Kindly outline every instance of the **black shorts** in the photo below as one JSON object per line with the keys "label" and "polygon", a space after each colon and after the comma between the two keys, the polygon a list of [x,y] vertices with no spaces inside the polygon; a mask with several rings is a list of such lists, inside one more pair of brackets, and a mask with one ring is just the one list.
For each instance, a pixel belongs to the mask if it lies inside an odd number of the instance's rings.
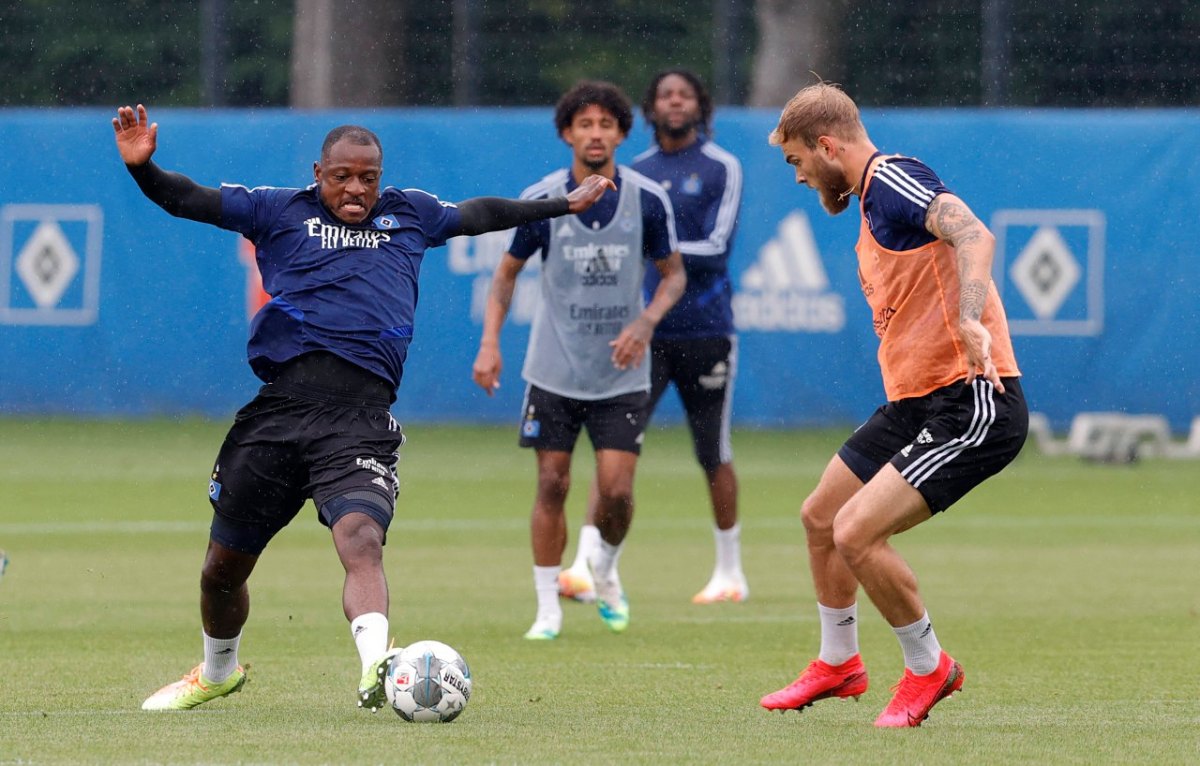
{"label": "black shorts", "polygon": [[649,414],[653,413],[668,385],[674,383],[688,420],[695,454],[700,465],[707,473],[733,460],[730,431],[732,397],[737,365],[737,339],[729,335],[709,338],[682,340],[653,340],[652,345],[652,383]]}
{"label": "black shorts", "polygon": [[521,447],[572,453],[581,428],[585,425],[594,450],[611,449],[639,454],[643,440],[645,415],[649,397],[648,392],[634,392],[598,400],[580,400],[557,395],[529,384],[524,400],[519,443]]}
{"label": "black shorts", "polygon": [[274,535],[294,518],[309,497],[315,502],[320,522],[329,528],[343,516],[354,511],[367,514],[387,530],[394,514],[398,485],[396,470],[398,451],[404,439],[401,429],[390,413],[387,399],[355,396],[280,381],[262,387],[257,397],[240,410],[219,452],[209,482],[209,495],[214,511],[210,537],[227,548],[258,555]]}
{"label": "black shorts", "polygon": [[1006,393],[998,394],[991,383],[978,377],[971,387],[957,381],[925,396],[891,402],[878,409],[845,443],[838,454],[856,476],[866,484],[886,463],[891,463],[906,481],[921,493],[933,513],[943,511],[983,481],[999,472],[1015,458],[1025,441],[1028,429],[1028,413],[1019,378],[1002,378]]}

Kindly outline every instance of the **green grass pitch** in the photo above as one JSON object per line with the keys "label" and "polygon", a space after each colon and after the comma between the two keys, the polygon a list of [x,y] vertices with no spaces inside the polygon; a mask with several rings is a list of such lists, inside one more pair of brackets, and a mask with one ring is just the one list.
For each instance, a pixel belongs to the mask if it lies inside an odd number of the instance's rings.
{"label": "green grass pitch", "polygon": [[[943,644],[965,665],[966,686],[916,731],[877,731],[872,726],[903,666],[895,638],[864,597],[861,642],[873,683],[859,702],[829,700],[798,714],[770,714],[757,707],[758,697],[789,682],[817,650],[818,628],[797,509],[844,434],[837,432],[736,432],[745,567],[753,593],[748,604],[693,606],[689,597],[707,581],[713,557],[711,517],[685,432],[674,429],[652,431],[639,467],[636,516],[621,568],[632,606],[632,624],[626,635],[609,635],[590,606],[566,604],[563,636],[549,645],[520,639],[534,615],[527,519],[534,489],[533,456],[515,447],[515,430],[413,425],[401,458],[401,503],[385,554],[392,594],[391,623],[398,644],[434,637],[458,648],[471,663],[476,690],[464,714],[451,725],[416,725],[354,708],[358,661],[340,607],[341,569],[311,506],[269,547],[251,581],[252,607],[241,654],[252,670],[244,692],[183,714],[150,714],[138,709],[143,698],[199,661],[198,574],[207,533],[206,479],[226,424],[197,421],[113,423],[0,419],[0,544],[12,561],[0,585],[0,765],[90,763],[416,764],[443,763],[1183,764],[1200,762],[1200,475],[1195,463],[1150,461],[1114,468],[1040,456],[1031,444],[1016,463],[943,516],[897,539],[897,546],[914,566]],[[592,456],[580,449],[569,512],[571,535],[577,532]]]}

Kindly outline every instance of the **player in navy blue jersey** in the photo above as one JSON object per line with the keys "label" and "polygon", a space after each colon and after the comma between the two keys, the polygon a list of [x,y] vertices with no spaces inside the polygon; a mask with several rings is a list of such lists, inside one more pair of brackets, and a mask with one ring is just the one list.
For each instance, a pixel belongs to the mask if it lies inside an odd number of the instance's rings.
{"label": "player in navy blue jersey", "polygon": [[[654,131],[654,146],[638,156],[631,167],[662,185],[670,198],[687,277],[686,292],[656,328],[652,346],[652,379],[650,414],[672,382],[686,412],[696,458],[706,478],[714,521],[716,560],[709,582],[691,599],[698,604],[746,600],[750,593],[741,565],[737,483],[730,437],[732,399],[738,359],[732,312],[732,285],[727,267],[741,201],[742,169],[738,160],[711,140],[713,104],[700,78],[685,69],[668,69],[653,77],[642,101],[643,116]],[[594,597],[586,560],[593,554],[596,537],[591,506],[580,535],[575,561],[560,577],[560,595],[585,601]],[[645,289],[650,295],[659,283],[656,271],[647,270]]]}
{"label": "player in navy blue jersey", "polygon": [[[521,198],[538,200],[561,195],[591,172],[614,179],[616,191],[605,195],[585,214],[520,226],[494,274],[472,379],[490,395],[498,385],[502,364],[498,336],[510,305],[517,277],[529,258],[541,252],[541,299],[534,319],[522,373],[528,385],[522,411],[520,446],[536,450],[538,482],[531,523],[537,615],[525,638],[550,641],[559,635],[563,617],[558,595],[563,550],[566,543],[565,500],[569,489],[572,452],[581,429],[586,428],[595,451],[596,476],[593,488],[598,544],[592,563],[599,614],[611,631],[623,632],[629,624],[629,604],[616,573],[616,564],[632,519],[634,473],[642,439],[650,385],[649,346],[656,326],[683,292],[686,278],[677,246],[669,200],[663,188],[630,168],[616,164],[614,153],[632,126],[632,108],[626,96],[611,83],[584,81],[562,96],[555,110],[555,126],[574,154],[571,167],[551,174],[525,191]],[[652,295],[643,297],[644,273],[651,270],[662,277]]]}
{"label": "player in navy blue jersey", "polygon": [[248,578],[269,540],[293,519],[307,499],[312,498],[322,524],[328,527],[345,573],[342,603],[362,663],[357,704],[376,711],[384,702],[383,679],[388,657],[388,592],[381,554],[397,497],[396,463],[404,435],[389,411],[399,385],[413,329],[419,271],[425,250],[460,234],[477,234],[586,210],[614,183],[596,174],[562,196],[530,201],[478,197],[455,206],[421,190],[381,188],[383,151],[375,133],[358,126],[341,126],[329,132],[313,167],[314,183],[305,189],[237,186],[205,187],[153,164],[158,128],[141,105],[121,107],[112,122],[120,157],[144,194],[171,214],[241,233],[255,245],[258,265],[271,300],[254,316],[248,348],[249,365],[265,385],[238,414],[218,454],[208,487],[214,513],[200,581],[204,660],[181,680],[163,687],[142,704],[146,710],[187,709],[239,690],[247,679],[237,655],[249,608]]}

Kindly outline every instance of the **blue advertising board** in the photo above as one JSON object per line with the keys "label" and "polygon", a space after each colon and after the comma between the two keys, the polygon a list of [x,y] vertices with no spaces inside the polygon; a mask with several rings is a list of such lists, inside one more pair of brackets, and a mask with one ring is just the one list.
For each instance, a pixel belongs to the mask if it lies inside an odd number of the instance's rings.
{"label": "blue advertising board", "polygon": [[[990,226],[997,238],[994,278],[1004,298],[1030,405],[1061,430],[1081,410],[1163,414],[1181,432],[1200,411],[1200,265],[1188,243],[1199,241],[1200,111],[868,110],[863,118],[880,149],[920,157]],[[110,110],[0,110],[0,413],[94,416],[231,415],[258,387],[245,362],[246,329],[259,296],[251,249],[237,235],[168,215],[144,198],[121,165],[113,146]],[[872,328],[856,275],[857,214],[829,217],[766,141],[777,112],[728,108],[717,111],[716,140],[744,163],[744,199],[732,263],[740,355],[734,409],[736,426],[785,427],[858,423],[883,401]],[[322,112],[151,110],[160,127],[157,162],[205,184],[306,186],[325,132],[349,121],[374,128],[383,141],[385,183],[421,188],[452,202],[480,195],[512,196],[570,159],[554,132],[549,108]],[[518,376],[536,294],[536,273],[523,274],[502,343],[506,369],[496,398],[486,397],[469,379],[490,272],[508,241],[503,233],[455,240],[425,257],[416,330],[395,414],[399,420],[516,422],[524,385]],[[626,162],[649,143],[649,132],[638,123],[617,157]],[[680,409],[669,395],[659,418],[677,421]]]}

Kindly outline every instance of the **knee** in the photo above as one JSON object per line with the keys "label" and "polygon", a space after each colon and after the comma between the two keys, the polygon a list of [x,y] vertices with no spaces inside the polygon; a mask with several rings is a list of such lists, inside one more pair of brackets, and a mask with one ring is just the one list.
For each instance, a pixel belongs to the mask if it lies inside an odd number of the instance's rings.
{"label": "knee", "polygon": [[802,504],[800,515],[809,543],[832,545],[832,532],[837,509],[829,507],[827,503],[822,502],[820,498],[814,495],[809,495]]}
{"label": "knee", "polygon": [[364,513],[353,512],[346,514],[335,523],[333,530],[334,543],[343,564],[348,568],[360,563],[377,562],[382,561],[382,552],[384,532],[379,523]]}
{"label": "knee", "polygon": [[599,500],[602,506],[612,511],[626,512],[633,506],[633,494],[631,485],[622,484],[618,486],[600,487],[598,490]]}
{"label": "knee", "polygon": [[238,575],[233,569],[218,562],[206,561],[201,573],[201,592],[215,594],[226,594],[234,592],[245,583],[245,578]]}
{"label": "knee", "polygon": [[557,471],[540,471],[538,478],[538,493],[543,502],[558,504],[564,503],[570,489],[571,479],[569,473]]}
{"label": "knee", "polygon": [[861,525],[856,520],[855,515],[851,512],[846,512],[838,515],[834,521],[832,528],[832,542],[838,553],[845,562],[852,567],[863,558],[869,546],[870,542]]}
{"label": "knee", "polygon": [[214,541],[210,541],[201,570],[201,589],[203,593],[216,595],[231,594],[242,588],[247,581],[257,560],[257,555],[238,552],[228,548]]}

